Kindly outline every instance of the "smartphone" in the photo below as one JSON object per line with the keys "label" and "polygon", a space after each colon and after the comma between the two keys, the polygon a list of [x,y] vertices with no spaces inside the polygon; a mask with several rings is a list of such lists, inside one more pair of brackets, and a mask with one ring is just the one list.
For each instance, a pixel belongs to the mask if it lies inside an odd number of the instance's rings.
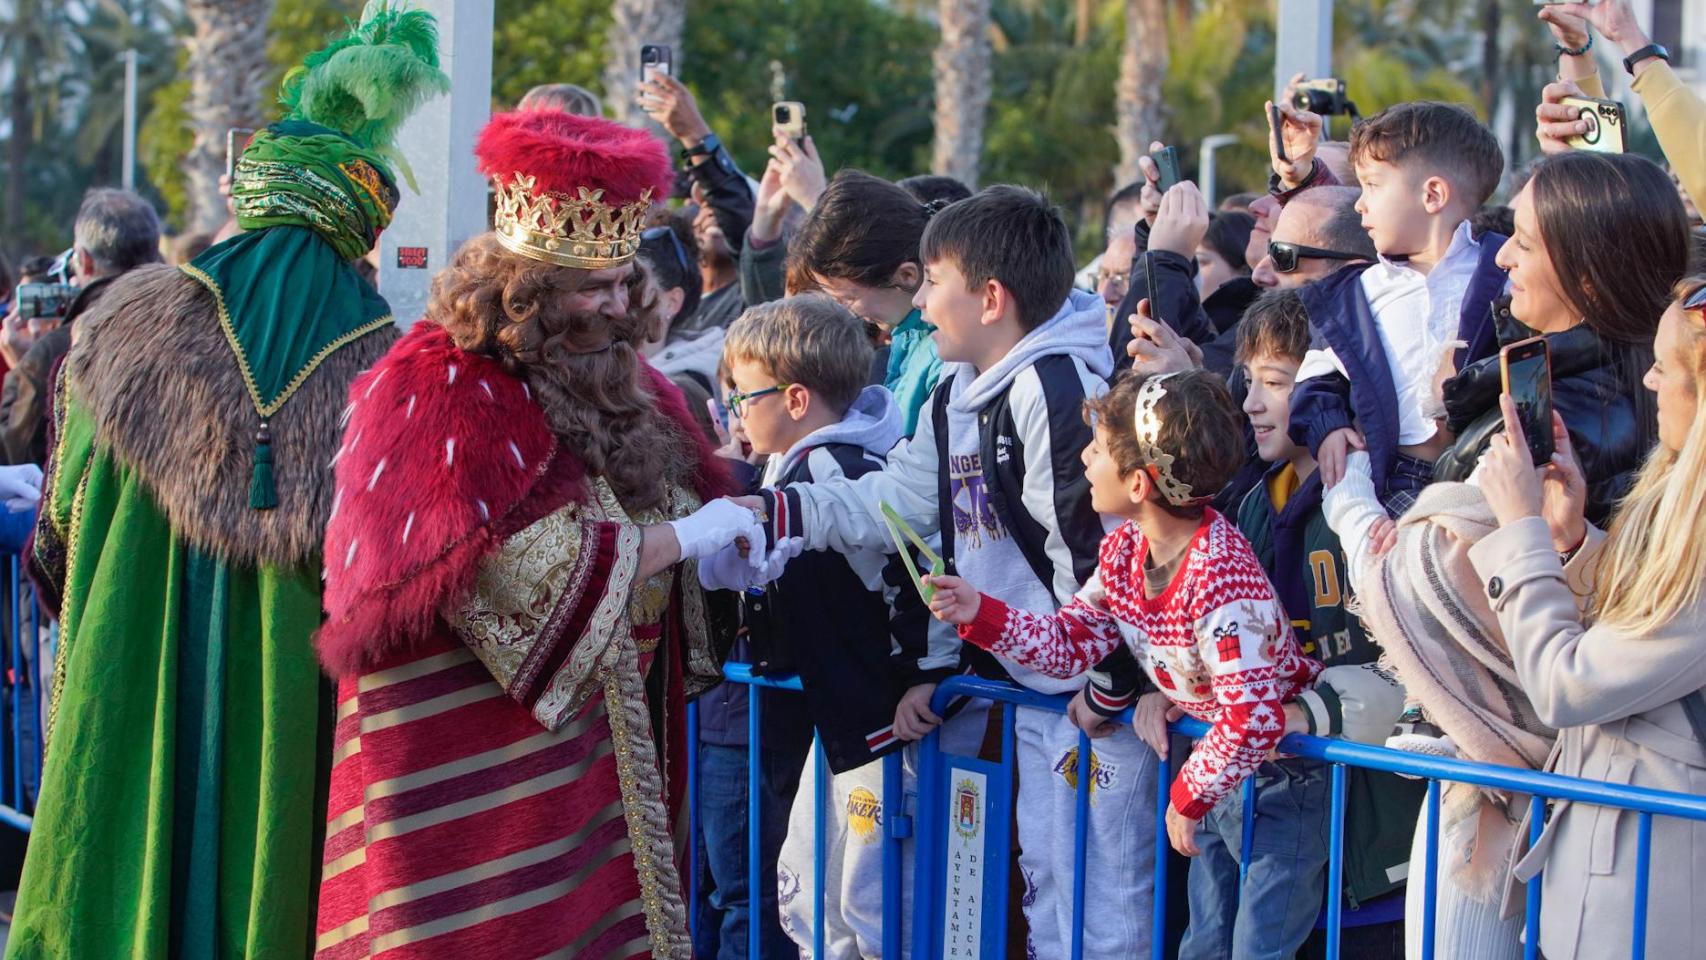
{"label": "smartphone", "polygon": [[1549,462],[1554,452],[1552,413],[1553,409],[1549,345],[1543,337],[1535,337],[1503,347],[1499,353],[1504,392],[1512,396],[1534,465],[1539,466]]}
{"label": "smartphone", "polygon": [[225,172],[227,177],[234,179],[236,164],[251,137],[256,131],[250,128],[233,127],[228,129],[226,135],[226,157]]}
{"label": "smartphone", "polygon": [[1142,257],[1144,269],[1144,276],[1146,287],[1145,297],[1149,302],[1150,318],[1159,324],[1165,322],[1159,313],[1156,297],[1156,283],[1153,265],[1154,257],[1146,252]]}
{"label": "smartphone", "polygon": [[773,126],[797,143],[806,137],[805,107],[802,103],[793,101],[780,101],[773,104]]}
{"label": "smartphone", "polygon": [[1626,111],[1620,101],[1581,97],[1565,97],[1560,103],[1579,109],[1579,118],[1588,122],[1588,131],[1584,134],[1571,138],[1566,142],[1573,148],[1595,152],[1622,153],[1625,149]]}
{"label": "smartphone", "polygon": [[648,44],[641,46],[641,83],[651,82],[657,74],[673,75],[672,56],[672,49],[669,45]]}
{"label": "smartphone", "polygon": [[78,287],[62,283],[25,283],[17,286],[14,297],[21,320],[43,320],[63,317],[69,305],[78,293]]}
{"label": "smartphone", "polygon": [[1271,134],[1275,157],[1281,162],[1289,162],[1289,158],[1285,152],[1283,134],[1284,116],[1277,105],[1270,104],[1268,108]]}
{"label": "smartphone", "polygon": [[1177,150],[1174,146],[1168,146],[1150,155],[1159,170],[1159,181],[1157,185],[1158,190],[1164,194],[1180,180],[1180,173]]}

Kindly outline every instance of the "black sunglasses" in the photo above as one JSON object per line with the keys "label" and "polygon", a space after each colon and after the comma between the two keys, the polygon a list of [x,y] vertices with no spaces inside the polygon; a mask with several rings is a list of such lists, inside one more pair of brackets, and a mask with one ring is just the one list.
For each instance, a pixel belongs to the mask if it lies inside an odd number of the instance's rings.
{"label": "black sunglasses", "polygon": [[656,226],[644,230],[641,236],[642,242],[655,240],[660,237],[667,235],[671,242],[679,265],[684,272],[691,272],[692,267],[687,253],[679,237],[673,229],[667,226]]}
{"label": "black sunglasses", "polygon": [[1270,241],[1266,249],[1277,273],[1289,273],[1296,270],[1300,259],[1310,258],[1349,261],[1365,259],[1364,255],[1330,250],[1286,242]]}

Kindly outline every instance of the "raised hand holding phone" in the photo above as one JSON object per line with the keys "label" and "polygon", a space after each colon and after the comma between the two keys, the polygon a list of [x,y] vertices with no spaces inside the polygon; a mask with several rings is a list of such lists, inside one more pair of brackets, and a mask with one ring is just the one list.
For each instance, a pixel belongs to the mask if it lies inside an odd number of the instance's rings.
{"label": "raised hand holding phone", "polygon": [[1317,149],[1324,127],[1323,118],[1317,114],[1299,109],[1292,103],[1268,101],[1267,106],[1270,130],[1269,145],[1272,168],[1279,179],[1281,188],[1288,190],[1297,188],[1307,179],[1312,170]]}
{"label": "raised hand holding phone", "polygon": [[1477,475],[1484,498],[1501,526],[1529,517],[1542,515],[1543,493],[1540,473],[1534,467],[1516,402],[1509,393],[1499,396],[1506,430],[1493,436],[1478,466]]}
{"label": "raised hand holding phone", "polygon": [[822,161],[810,136],[795,140],[782,128],[772,128],[777,141],[767,151],[779,165],[781,184],[793,201],[809,212],[827,187],[827,178]]}
{"label": "raised hand holding phone", "polygon": [[1138,158],[1138,166],[1144,182],[1140,192],[1140,206],[1144,220],[1153,227],[1164,193],[1160,188],[1161,172],[1153,156],[1165,148],[1165,144],[1155,141],[1150,144],[1149,153]]}
{"label": "raised hand holding phone", "polygon": [[1151,376],[1194,369],[1201,366],[1201,352],[1193,343],[1181,337],[1167,325],[1152,318],[1150,300],[1142,299],[1130,319],[1132,338],[1127,345],[1127,353],[1133,360],[1131,370],[1139,376]]}
{"label": "raised hand holding phone", "polygon": [[1186,258],[1193,258],[1209,227],[1210,213],[1205,199],[1196,185],[1190,181],[1181,181],[1165,194],[1150,233],[1148,249],[1152,251],[1167,251]]}
{"label": "raised hand holding phone", "polygon": [[1500,365],[1504,393],[1513,399],[1534,467],[1550,463],[1554,451],[1552,393],[1549,344],[1544,337],[1535,337],[1502,347],[1500,351]]}

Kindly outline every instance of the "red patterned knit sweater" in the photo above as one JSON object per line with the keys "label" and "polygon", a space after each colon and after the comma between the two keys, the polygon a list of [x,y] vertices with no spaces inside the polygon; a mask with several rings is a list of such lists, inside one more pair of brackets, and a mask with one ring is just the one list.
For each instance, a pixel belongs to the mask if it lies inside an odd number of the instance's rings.
{"label": "red patterned knit sweater", "polygon": [[1257,768],[1284,734],[1283,704],[1313,682],[1322,665],[1302,654],[1273,588],[1248,542],[1225,518],[1210,509],[1194,535],[1185,560],[1164,593],[1147,599],[1142,575],[1149,544],[1133,522],[1127,522],[1103,539],[1097,572],[1069,604],[1053,615],[1015,609],[985,595],[974,621],[959,628],[963,639],[1051,676],[1070,677],[1086,671],[1125,641],[1159,689],[1187,713],[1213,725],[1208,735],[1199,742],[1171,788],[1171,805],[1187,818],[1200,819]]}

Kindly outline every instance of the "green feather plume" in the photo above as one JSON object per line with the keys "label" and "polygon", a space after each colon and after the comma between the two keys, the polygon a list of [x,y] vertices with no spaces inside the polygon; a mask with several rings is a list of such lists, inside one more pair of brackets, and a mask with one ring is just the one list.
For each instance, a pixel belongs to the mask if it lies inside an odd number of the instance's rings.
{"label": "green feather plume", "polygon": [[405,119],[428,98],[448,92],[449,80],[439,69],[437,22],[430,13],[407,8],[407,0],[369,0],[358,23],[351,24],[349,32],[313,53],[284,77],[280,97],[287,120],[302,120],[334,129],[395,163],[409,179],[408,168],[394,147],[394,136]]}

